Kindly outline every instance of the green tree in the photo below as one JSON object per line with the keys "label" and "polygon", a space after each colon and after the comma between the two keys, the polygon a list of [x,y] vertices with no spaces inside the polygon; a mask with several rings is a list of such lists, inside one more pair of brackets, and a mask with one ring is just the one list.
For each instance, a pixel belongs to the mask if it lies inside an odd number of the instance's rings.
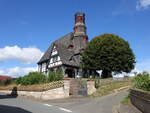
{"label": "green tree", "polygon": [[84,70],[102,70],[102,78],[112,77],[112,72],[118,73],[127,72],[131,72],[132,69],[134,69],[135,61],[135,57],[130,47],[128,42],[116,35],[112,34],[104,34],[99,36],[98,36],[93,39],[88,43],[87,47],[83,53],[82,56],[82,60],[81,65]]}

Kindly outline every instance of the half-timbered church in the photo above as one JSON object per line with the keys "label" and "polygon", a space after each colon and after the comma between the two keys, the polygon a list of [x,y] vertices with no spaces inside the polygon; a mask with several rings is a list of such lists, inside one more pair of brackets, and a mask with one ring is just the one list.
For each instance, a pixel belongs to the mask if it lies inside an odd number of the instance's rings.
{"label": "half-timbered church", "polygon": [[88,41],[88,37],[86,33],[85,18],[85,14],[79,12],[75,14],[75,22],[73,30],[75,31],[69,33],[64,36],[53,42],[42,57],[38,63],[38,71],[46,74],[51,71],[55,71],[58,69],[62,69],[64,77],[70,77],[83,76],[83,73],[81,69],[80,68],[81,56],[80,56],[82,51],[84,50]]}

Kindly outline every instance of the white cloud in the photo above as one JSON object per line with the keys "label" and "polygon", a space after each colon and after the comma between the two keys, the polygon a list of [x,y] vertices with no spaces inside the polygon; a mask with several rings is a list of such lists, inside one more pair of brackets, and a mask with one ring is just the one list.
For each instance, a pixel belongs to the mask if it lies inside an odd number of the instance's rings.
{"label": "white cloud", "polygon": [[34,72],[38,70],[37,67],[25,67],[27,68],[14,67],[15,68],[4,69],[0,69],[0,75],[8,75],[14,77],[24,76],[25,75],[29,73],[30,72]]}
{"label": "white cloud", "polygon": [[148,8],[150,5],[150,0],[139,0],[137,3],[136,8],[137,10],[144,9]]}
{"label": "white cloud", "polygon": [[146,71],[150,73],[150,59],[146,59],[142,61],[137,63],[136,68],[141,72]]}
{"label": "white cloud", "polygon": [[1,75],[5,73],[5,71],[4,70],[0,70],[0,73]]}
{"label": "white cloud", "polygon": [[40,59],[43,54],[39,49],[35,47],[21,48],[17,46],[7,46],[3,48],[0,48],[0,61],[5,61],[11,59],[15,59],[21,62],[21,63],[28,64],[35,63]]}

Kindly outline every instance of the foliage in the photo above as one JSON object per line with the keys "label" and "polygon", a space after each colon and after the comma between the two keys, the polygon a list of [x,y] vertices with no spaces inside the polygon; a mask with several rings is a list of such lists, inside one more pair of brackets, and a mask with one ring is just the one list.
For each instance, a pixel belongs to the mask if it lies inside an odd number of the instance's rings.
{"label": "foliage", "polygon": [[63,79],[62,70],[60,69],[55,72],[51,72],[53,71],[49,72],[48,76],[47,76],[44,74],[37,72],[30,72],[29,74],[22,77],[17,78],[16,83],[16,84],[27,85],[39,84],[44,83],[56,81],[61,80]]}
{"label": "foliage", "polygon": [[54,70],[54,72],[50,71],[48,75],[48,82],[56,81],[61,80],[63,79],[62,70],[63,69],[59,69],[55,72]]}
{"label": "foliage", "polygon": [[13,81],[12,79],[8,79],[4,80],[0,80],[0,85],[4,86],[7,85],[11,84]]}
{"label": "foliage", "polygon": [[16,80],[16,84],[27,85],[38,84],[47,82],[46,81],[46,76],[44,74],[37,72],[30,72],[29,74],[24,76],[25,77],[20,77]]}
{"label": "foliage", "polygon": [[134,77],[133,81],[134,83],[134,87],[140,89],[147,91],[150,91],[150,74],[146,73],[148,72],[145,72],[141,73]]}
{"label": "foliage", "polygon": [[111,73],[114,72],[116,73],[129,72],[133,69],[134,69],[135,61],[135,57],[130,47],[128,42],[118,36],[117,36],[113,34],[104,34],[99,36],[98,36],[91,40],[88,44],[86,49],[83,53],[82,56],[82,60],[81,65],[84,70],[102,70],[102,77],[104,78],[111,77]]}
{"label": "foliage", "polygon": [[100,79],[95,79],[95,87],[96,89],[100,87]]}
{"label": "foliage", "polygon": [[130,100],[129,96],[126,96],[126,98],[125,96],[121,102],[123,104],[131,104],[131,100]]}

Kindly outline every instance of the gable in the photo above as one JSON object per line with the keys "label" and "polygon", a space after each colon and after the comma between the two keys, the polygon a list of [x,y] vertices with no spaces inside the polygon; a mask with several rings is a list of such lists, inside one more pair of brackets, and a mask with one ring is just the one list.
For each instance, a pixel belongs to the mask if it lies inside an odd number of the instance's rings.
{"label": "gable", "polygon": [[55,45],[54,45],[51,53],[51,57],[58,54],[58,52]]}
{"label": "gable", "polygon": [[71,39],[73,35],[72,31],[71,33],[69,33],[64,36],[53,42],[44,54],[41,58],[37,64],[43,64],[41,63],[46,62],[50,59],[51,53],[55,42],[55,45],[57,42],[58,46],[60,44],[68,45],[70,43],[70,39]]}
{"label": "gable", "polygon": [[53,45],[53,43],[52,43],[44,54],[41,58],[37,64],[42,64],[44,62],[48,61],[50,56]]}
{"label": "gable", "polygon": [[[81,45],[80,42],[79,44],[81,38],[80,37],[76,37],[76,40],[74,40],[72,33],[70,33],[52,43],[51,45],[45,53],[38,63],[38,64],[42,65],[41,64],[46,62],[47,63],[49,68],[54,66],[63,64],[66,65],[72,66],[79,67],[79,62],[81,62],[77,60],[81,60],[77,58],[73,58],[71,61],[70,58],[72,58],[75,54],[79,53],[79,49]],[[57,58],[50,59],[55,56],[60,56]],[[60,60],[60,61],[58,60],[59,58]]]}

